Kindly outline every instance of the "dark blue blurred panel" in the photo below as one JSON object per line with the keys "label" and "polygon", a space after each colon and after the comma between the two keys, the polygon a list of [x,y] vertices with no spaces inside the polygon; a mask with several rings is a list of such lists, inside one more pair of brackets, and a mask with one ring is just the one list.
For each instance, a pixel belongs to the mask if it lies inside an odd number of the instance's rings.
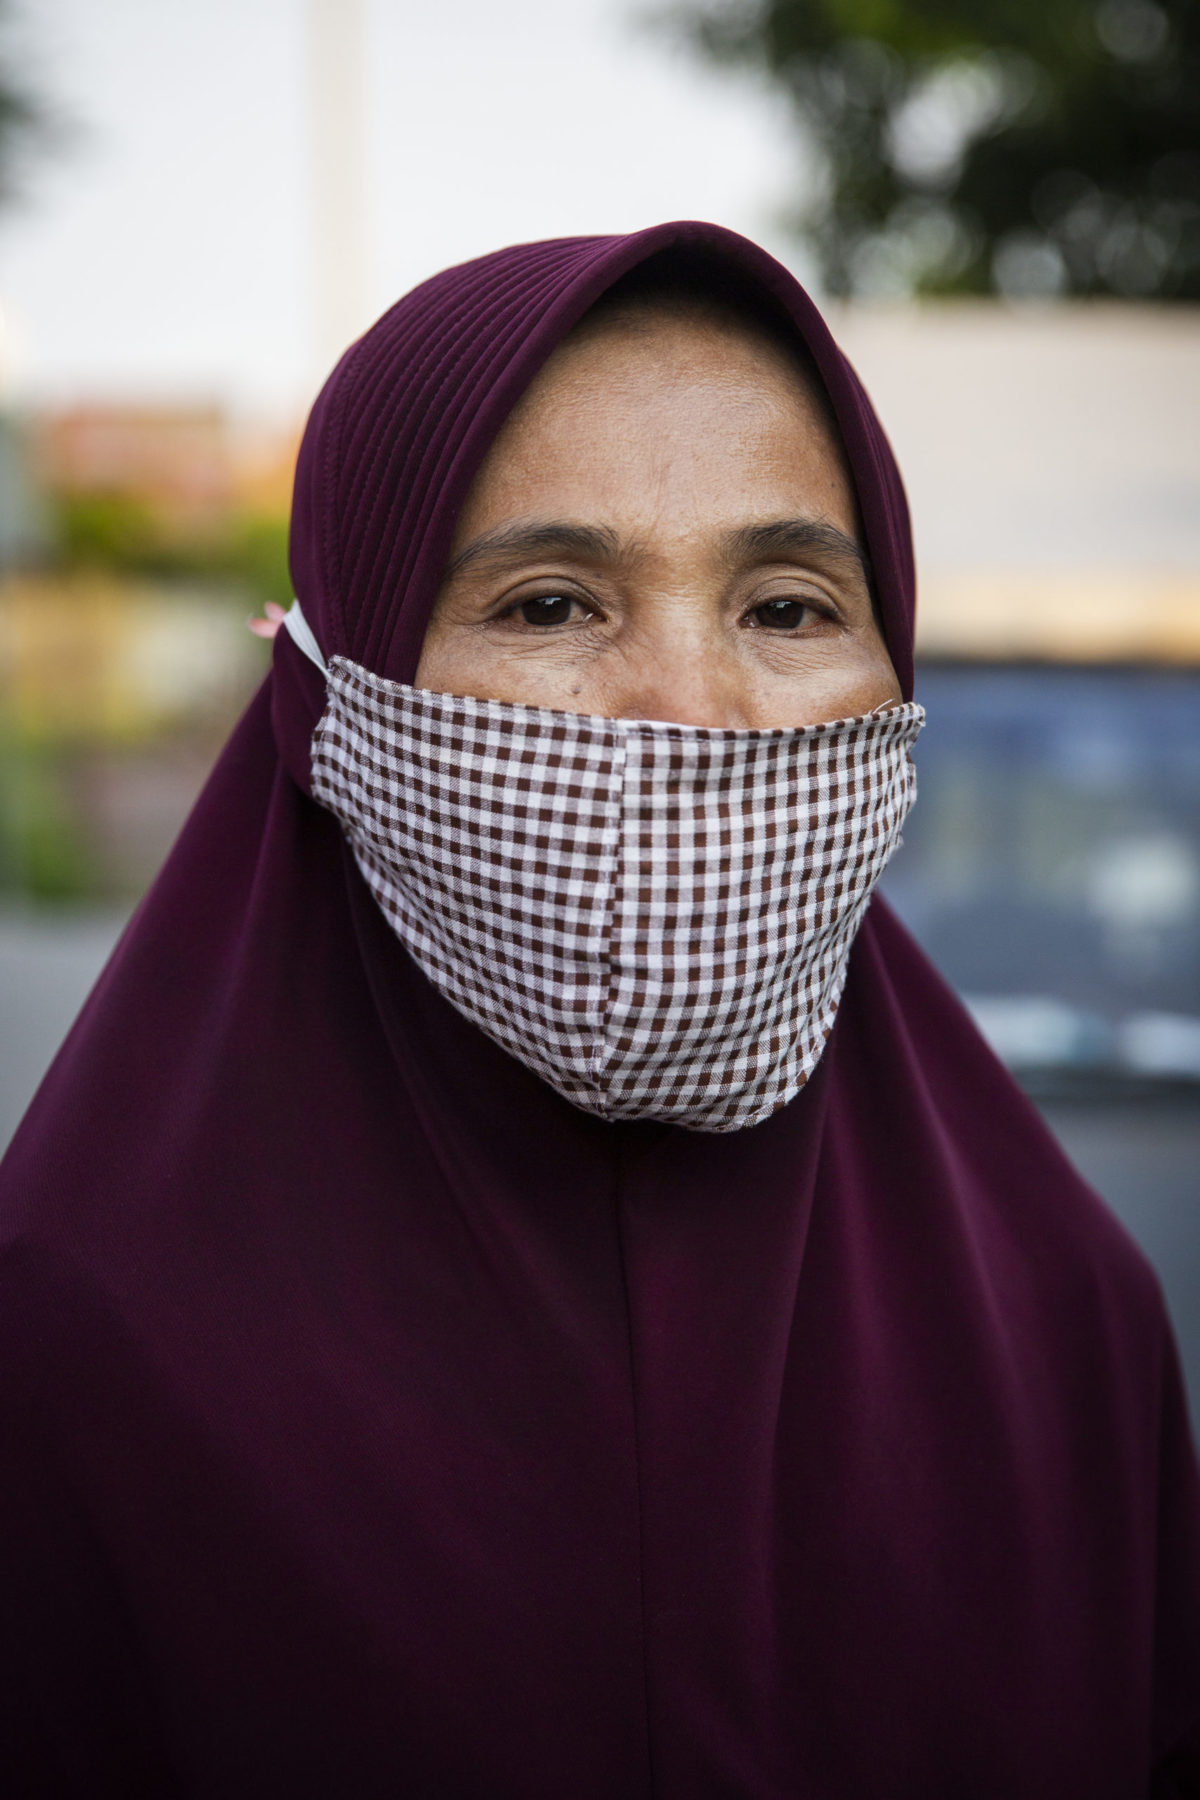
{"label": "dark blue blurred panel", "polygon": [[884,885],[891,901],[971,1007],[983,1030],[1036,1100],[1078,1168],[1116,1211],[1159,1270],[1178,1335],[1200,1437],[1200,670],[940,665],[921,669],[916,692],[929,717],[916,751],[920,796]]}
{"label": "dark blue blurred panel", "polygon": [[917,693],[929,717],[916,751],[921,796],[884,886],[890,898],[955,985],[969,996],[1047,996],[1115,1025],[1148,1012],[1200,1020],[1200,671],[943,665],[922,668]]}

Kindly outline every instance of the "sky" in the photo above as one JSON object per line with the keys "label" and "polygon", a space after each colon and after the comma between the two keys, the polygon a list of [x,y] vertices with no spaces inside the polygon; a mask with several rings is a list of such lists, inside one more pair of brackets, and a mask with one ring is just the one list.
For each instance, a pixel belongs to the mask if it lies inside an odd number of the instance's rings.
{"label": "sky", "polygon": [[[628,230],[674,217],[709,217],[758,239],[810,281],[812,272],[778,224],[805,178],[780,106],[749,78],[714,72],[635,23],[655,0],[8,0],[25,17],[20,44],[29,75],[75,124],[60,148],[30,168],[26,203],[0,215],[0,406],[96,399],[219,402],[247,419],[288,426],[303,415],[338,351],[386,305],[436,269],[510,242],[549,235]],[[1200,416],[1200,308],[1127,309],[1103,303],[1089,310],[971,308],[834,315],[834,326],[879,404],[909,482],[924,566],[1011,565],[1200,568],[1196,421]],[[361,8],[364,281],[337,333],[321,327],[318,213],[310,52],[318,9],[341,22]]]}
{"label": "sky", "polygon": [[[17,0],[20,60],[72,124],[61,145],[30,167],[25,201],[0,218],[0,384],[11,402],[100,397],[220,400],[246,412],[292,413],[310,397],[333,353],[320,337],[311,85],[312,0]],[[748,77],[717,75],[637,22],[638,0],[344,0],[362,8],[362,197],[365,277],[360,286],[361,325],[430,272],[506,243],[550,235],[627,230],[673,217],[708,217],[747,233],[796,263],[796,251],[778,227],[797,169],[782,112]]]}

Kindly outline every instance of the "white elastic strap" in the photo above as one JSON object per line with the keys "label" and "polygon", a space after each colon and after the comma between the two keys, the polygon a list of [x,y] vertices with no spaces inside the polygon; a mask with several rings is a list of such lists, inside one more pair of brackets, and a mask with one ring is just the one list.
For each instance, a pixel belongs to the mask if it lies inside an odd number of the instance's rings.
{"label": "white elastic strap", "polygon": [[303,613],[299,600],[295,599],[283,618],[283,623],[296,645],[313,664],[324,674],[328,674],[328,666],[316,638]]}

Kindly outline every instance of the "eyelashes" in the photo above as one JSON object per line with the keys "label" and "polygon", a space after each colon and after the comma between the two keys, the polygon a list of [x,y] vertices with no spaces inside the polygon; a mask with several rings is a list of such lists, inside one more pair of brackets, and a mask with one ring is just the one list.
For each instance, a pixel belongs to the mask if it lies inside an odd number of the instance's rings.
{"label": "eyelashes", "polygon": [[565,626],[574,622],[572,615],[577,611],[589,619],[598,616],[576,596],[562,593],[553,593],[544,595],[527,597],[506,610],[502,617],[515,618],[524,624],[536,629],[547,629]]}
{"label": "eyelashes", "polygon": [[762,602],[753,607],[744,615],[743,623],[753,629],[768,630],[783,634],[795,632],[811,617],[828,623],[831,618],[831,610],[818,606],[813,600],[788,597],[781,597]]}
{"label": "eyelashes", "polygon": [[[529,594],[509,601],[491,615],[497,622],[512,624],[536,632],[555,633],[606,620],[605,608],[591,596],[575,593],[560,585],[542,593]],[[742,610],[737,623],[743,628],[765,631],[781,637],[797,634],[816,625],[841,623],[841,612],[831,599],[805,594],[785,593],[756,600]]]}

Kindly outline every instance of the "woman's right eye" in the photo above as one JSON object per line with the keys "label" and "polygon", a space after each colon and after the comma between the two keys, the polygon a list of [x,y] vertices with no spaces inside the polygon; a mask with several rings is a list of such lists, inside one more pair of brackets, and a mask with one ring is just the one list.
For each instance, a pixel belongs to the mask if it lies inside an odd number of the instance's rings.
{"label": "woman's right eye", "polygon": [[510,615],[518,617],[522,622],[530,626],[546,628],[564,625],[572,621],[576,609],[583,610],[578,600],[571,596],[555,594],[527,599],[517,604]]}

